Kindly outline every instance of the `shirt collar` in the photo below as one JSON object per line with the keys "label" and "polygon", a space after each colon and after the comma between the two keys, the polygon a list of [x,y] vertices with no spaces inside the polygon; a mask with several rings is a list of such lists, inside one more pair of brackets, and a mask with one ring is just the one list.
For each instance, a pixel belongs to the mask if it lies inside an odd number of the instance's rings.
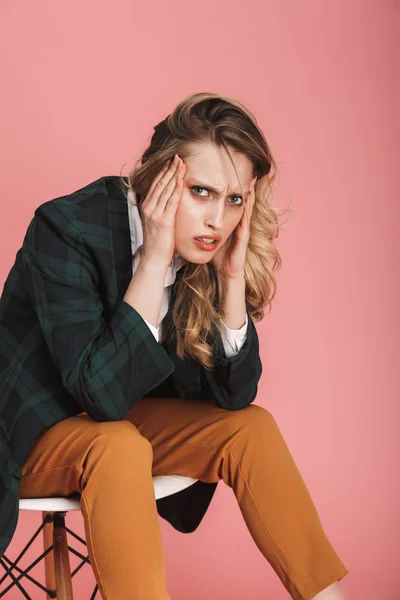
{"label": "shirt collar", "polygon": [[[136,193],[131,189],[129,189],[127,195],[129,221],[130,223],[131,246],[132,252],[132,276],[135,271],[140,261],[140,253],[139,249],[143,246],[143,232],[142,221],[137,201]],[[175,282],[176,276],[176,272],[189,262],[176,252],[175,252],[172,258],[170,265],[167,270],[164,283],[164,287],[171,285]]]}

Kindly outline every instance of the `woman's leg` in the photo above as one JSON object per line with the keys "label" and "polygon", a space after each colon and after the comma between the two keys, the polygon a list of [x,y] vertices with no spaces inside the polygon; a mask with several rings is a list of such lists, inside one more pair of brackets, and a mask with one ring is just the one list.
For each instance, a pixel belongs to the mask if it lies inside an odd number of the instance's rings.
{"label": "woman's leg", "polygon": [[51,427],[38,439],[25,462],[20,487],[20,498],[55,496],[66,496],[76,493],[81,494],[81,505],[90,560],[102,598],[109,600],[170,600],[166,585],[166,578],[161,534],[152,478],[152,446],[129,421],[105,422],[94,422],[85,412],[62,421]]}
{"label": "woman's leg", "polygon": [[253,404],[239,411],[227,411],[210,403],[176,398],[159,398],[147,397],[141,399],[130,411],[125,418],[135,425],[141,434],[151,442],[153,449],[153,475],[181,474],[208,482],[223,481],[233,489],[249,531],[258,547],[277,574],[294,600],[311,600],[316,594],[343,577],[349,572],[335,551],[325,533],[313,502],[276,422],[271,413],[262,407]]}

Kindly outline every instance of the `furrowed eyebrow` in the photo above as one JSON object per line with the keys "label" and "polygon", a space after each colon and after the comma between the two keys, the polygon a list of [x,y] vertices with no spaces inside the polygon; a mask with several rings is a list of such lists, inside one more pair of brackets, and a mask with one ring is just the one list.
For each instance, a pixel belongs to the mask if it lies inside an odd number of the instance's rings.
{"label": "furrowed eyebrow", "polygon": [[[218,194],[221,194],[222,192],[216,189],[209,185],[193,180],[195,182],[191,184],[194,185],[198,187],[201,187]],[[241,192],[238,192],[234,191],[229,195],[241,196]],[[245,194],[247,193],[249,192],[245,192]]]}

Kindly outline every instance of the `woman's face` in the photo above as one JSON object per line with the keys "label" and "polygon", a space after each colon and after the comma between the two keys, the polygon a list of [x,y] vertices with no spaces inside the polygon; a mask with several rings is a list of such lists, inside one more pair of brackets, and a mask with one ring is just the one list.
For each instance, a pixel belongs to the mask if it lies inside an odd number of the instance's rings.
{"label": "woman's face", "polygon": [[[191,156],[185,159],[186,171],[183,182],[182,196],[178,206],[175,218],[175,252],[191,263],[208,263],[216,252],[228,239],[240,221],[244,210],[245,196],[242,197],[239,182],[232,164],[224,149],[218,147],[210,142],[194,143],[190,146]],[[253,177],[253,167],[248,158],[229,147],[230,152],[238,173],[239,180],[243,187],[244,195],[249,191],[249,186]],[[196,245],[194,238],[207,235],[221,235],[221,240],[213,251],[202,250]]]}

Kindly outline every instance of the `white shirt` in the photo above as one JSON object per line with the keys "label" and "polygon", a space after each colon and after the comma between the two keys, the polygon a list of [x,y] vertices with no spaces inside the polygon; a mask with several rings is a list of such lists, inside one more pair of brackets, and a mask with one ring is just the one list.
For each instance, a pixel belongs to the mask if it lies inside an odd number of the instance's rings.
{"label": "white shirt", "polygon": [[[164,290],[159,318],[159,325],[157,328],[153,325],[144,319],[157,341],[162,342],[164,339],[163,320],[168,310],[171,294],[173,284],[176,278],[176,272],[188,262],[175,251],[170,265],[167,270],[164,283]],[[137,203],[136,195],[133,190],[129,190],[127,195],[128,199],[128,211],[131,237],[132,257],[132,276],[135,271],[140,261],[140,254],[139,249],[143,244],[143,230],[141,217]],[[228,328],[222,321],[223,331],[221,335],[227,358],[233,356],[239,352],[246,339],[248,322],[248,317],[246,312],[246,321],[244,326],[240,329],[236,330]]]}

